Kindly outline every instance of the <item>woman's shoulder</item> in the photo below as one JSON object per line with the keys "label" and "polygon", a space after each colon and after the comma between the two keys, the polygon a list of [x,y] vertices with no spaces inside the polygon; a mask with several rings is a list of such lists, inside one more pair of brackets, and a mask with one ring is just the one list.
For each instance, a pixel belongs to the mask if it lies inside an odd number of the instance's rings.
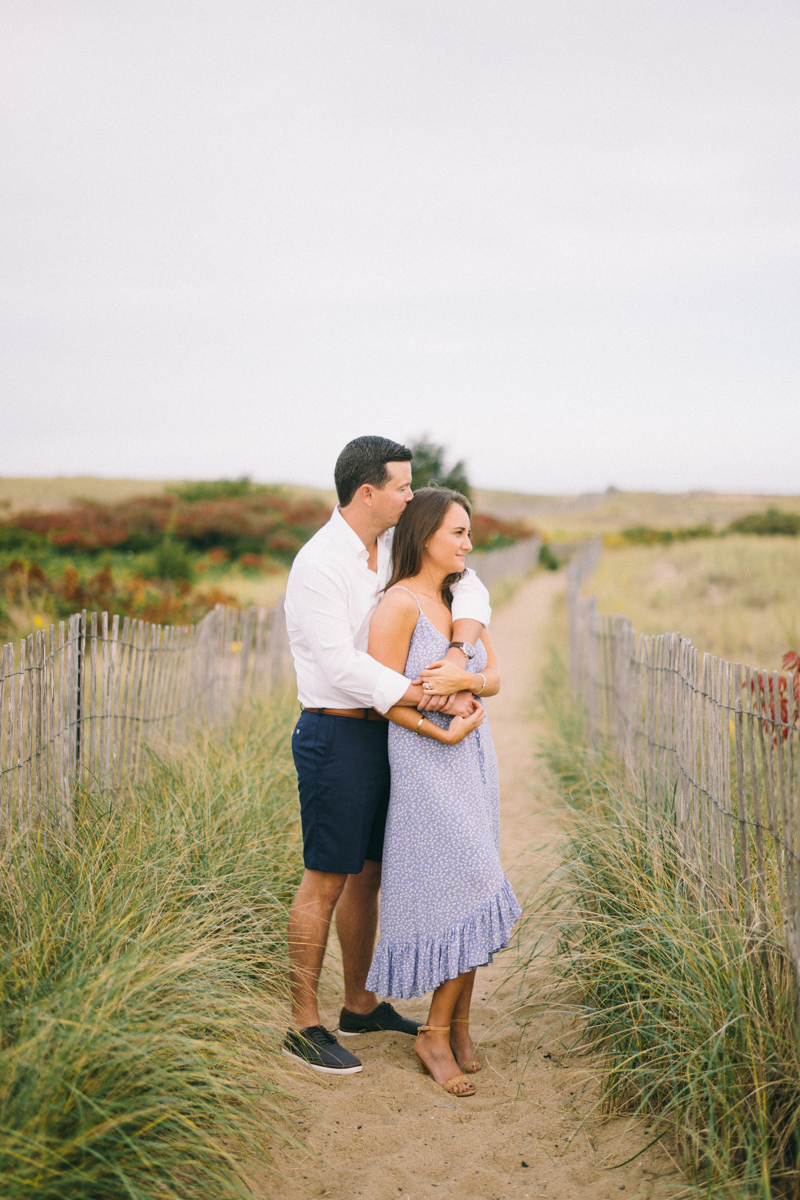
{"label": "woman's shoulder", "polygon": [[419,604],[414,594],[400,582],[385,592],[379,604],[379,610],[382,609],[388,613],[392,613],[397,615],[412,614],[416,617],[420,610]]}

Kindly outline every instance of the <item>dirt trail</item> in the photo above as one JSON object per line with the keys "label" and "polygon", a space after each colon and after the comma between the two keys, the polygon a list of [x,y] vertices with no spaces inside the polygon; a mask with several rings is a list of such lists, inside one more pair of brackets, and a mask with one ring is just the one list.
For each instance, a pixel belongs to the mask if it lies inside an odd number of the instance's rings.
{"label": "dirt trail", "polygon": [[[477,975],[472,1029],[485,1068],[475,1078],[478,1094],[456,1101],[416,1072],[412,1039],[388,1033],[348,1040],[348,1046],[363,1058],[364,1072],[334,1082],[303,1067],[286,1071],[286,1085],[308,1106],[297,1114],[297,1130],[315,1153],[300,1159],[278,1151],[277,1164],[285,1179],[280,1183],[250,1174],[256,1196],[279,1196],[284,1200],[323,1195],[333,1200],[428,1200],[495,1200],[543,1196],[557,1200],[610,1200],[624,1191],[628,1197],[664,1196],[678,1180],[673,1163],[655,1147],[626,1167],[608,1169],[634,1155],[648,1140],[645,1126],[621,1120],[590,1119],[579,1131],[581,1119],[593,1106],[597,1093],[588,1063],[558,1065],[562,1046],[554,1022],[543,1016],[527,1026],[523,1035],[513,1021],[515,993],[507,979],[514,955],[513,948]],[[505,867],[521,896],[555,859],[554,848],[563,835],[558,810],[551,802],[535,756],[536,738],[533,702],[542,661],[546,619],[562,581],[561,575],[540,574],[524,585],[496,615],[491,628],[502,668],[503,692],[486,705],[500,762],[502,807],[502,848]],[[321,1019],[335,1030],[341,994],[334,944],[326,974]],[[419,1020],[426,1016],[426,1001],[398,1002],[398,1008]]]}

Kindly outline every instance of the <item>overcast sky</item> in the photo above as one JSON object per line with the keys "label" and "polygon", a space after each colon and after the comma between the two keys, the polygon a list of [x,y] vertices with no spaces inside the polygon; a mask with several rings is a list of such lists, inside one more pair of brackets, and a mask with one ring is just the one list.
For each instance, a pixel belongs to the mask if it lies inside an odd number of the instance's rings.
{"label": "overcast sky", "polygon": [[162,478],[240,475],[329,486],[336,453],[349,438],[372,431],[405,440],[426,431],[467,459],[473,481],[482,486],[537,492],[624,488],[800,491],[800,236],[800,7],[793,0],[192,0],[4,0],[0,14],[2,387],[0,475],[98,474]]}

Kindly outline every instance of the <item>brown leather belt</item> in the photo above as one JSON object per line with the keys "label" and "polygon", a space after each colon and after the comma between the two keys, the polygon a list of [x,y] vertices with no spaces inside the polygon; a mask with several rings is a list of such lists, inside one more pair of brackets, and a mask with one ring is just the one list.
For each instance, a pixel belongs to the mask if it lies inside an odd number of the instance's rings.
{"label": "brown leather belt", "polygon": [[353,719],[387,721],[386,717],[372,709],[357,708],[351,709],[313,708],[307,707],[303,707],[303,711],[318,714],[352,718]]}

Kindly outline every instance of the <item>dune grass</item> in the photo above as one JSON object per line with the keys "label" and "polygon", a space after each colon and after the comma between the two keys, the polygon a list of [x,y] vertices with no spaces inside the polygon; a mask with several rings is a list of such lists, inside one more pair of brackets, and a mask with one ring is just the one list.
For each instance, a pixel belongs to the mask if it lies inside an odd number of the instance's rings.
{"label": "dune grass", "polygon": [[283,1108],[290,1101],[276,1082],[273,1066],[281,1030],[278,1006],[285,982],[284,914],[301,872],[288,732],[294,706],[279,702],[251,706],[236,724],[168,760],[154,758],[149,782],[106,801],[79,796],[73,835],[64,841],[14,845],[4,857],[0,878],[0,1171],[4,1200],[153,1200],[174,1197],[208,1200],[244,1195],[236,1160],[247,1146],[268,1162],[265,1139],[284,1140]]}
{"label": "dune grass", "polygon": [[609,1111],[646,1115],[652,1128],[676,1147],[689,1179],[685,1195],[737,1198],[797,1197],[800,1192],[800,1073],[795,987],[783,952],[779,915],[756,942],[708,895],[688,886],[681,875],[677,841],[672,821],[655,822],[642,797],[626,791],[610,750],[588,744],[582,715],[568,692],[563,662],[556,653],[544,681],[543,706],[549,732],[542,749],[555,787],[572,810],[565,858],[550,897],[556,933],[550,975],[555,981],[550,1004],[581,1015],[581,1047],[600,1054],[602,1102]]}
{"label": "dune grass", "polygon": [[625,614],[640,633],[654,634],[675,630],[691,638],[697,649],[760,668],[779,669],[781,657],[789,649],[800,649],[800,610],[796,599],[800,574],[800,538],[734,535],[723,538],[680,543],[668,547],[646,546],[605,550],[595,574],[587,581],[584,590],[597,595],[600,612]]}

